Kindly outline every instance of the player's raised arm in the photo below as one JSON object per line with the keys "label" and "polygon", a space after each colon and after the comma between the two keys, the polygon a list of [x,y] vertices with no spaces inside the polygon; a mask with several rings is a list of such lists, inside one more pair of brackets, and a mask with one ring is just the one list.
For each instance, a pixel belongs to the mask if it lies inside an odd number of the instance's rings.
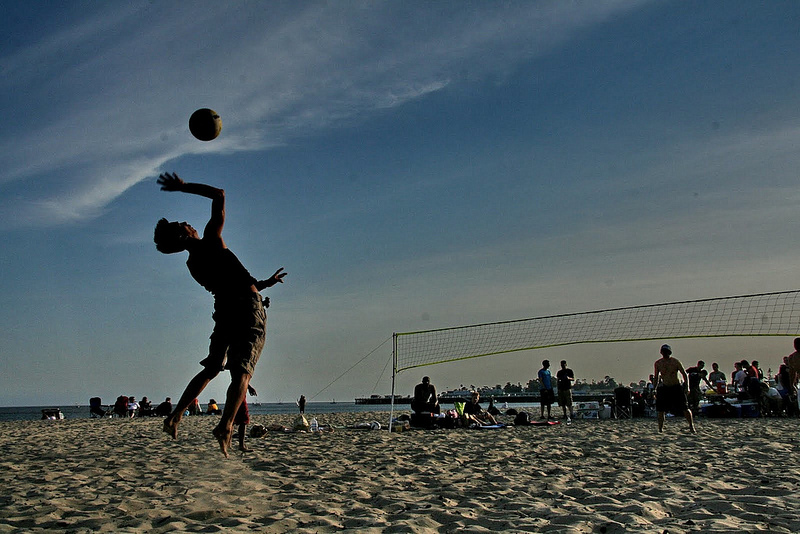
{"label": "player's raised arm", "polygon": [[224,190],[206,184],[185,182],[174,172],[172,173],[162,173],[159,177],[157,181],[163,191],[178,191],[205,197],[212,200],[212,211],[211,216],[204,230],[203,237],[206,238],[214,236],[221,239],[221,235],[225,220],[225,205]]}

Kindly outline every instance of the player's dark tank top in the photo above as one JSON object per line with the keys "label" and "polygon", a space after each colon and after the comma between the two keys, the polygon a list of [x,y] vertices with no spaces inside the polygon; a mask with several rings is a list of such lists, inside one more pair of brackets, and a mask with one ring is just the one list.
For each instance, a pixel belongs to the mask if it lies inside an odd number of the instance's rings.
{"label": "player's dark tank top", "polygon": [[210,292],[217,298],[240,297],[253,294],[250,286],[257,282],[230,249],[204,244],[192,250],[187,261],[188,268],[193,278],[202,286]]}

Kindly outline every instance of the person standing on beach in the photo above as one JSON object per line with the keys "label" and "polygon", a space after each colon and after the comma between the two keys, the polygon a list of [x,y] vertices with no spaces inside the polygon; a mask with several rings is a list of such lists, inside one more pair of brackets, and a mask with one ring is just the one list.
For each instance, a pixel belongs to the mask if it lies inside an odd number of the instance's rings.
{"label": "person standing on beach", "polygon": [[800,337],[794,339],[793,344],[795,351],[789,355],[786,362],[789,372],[789,383],[791,389],[791,393],[797,393],[796,387],[797,383],[800,378]]}
{"label": "person standing on beach", "polygon": [[795,351],[787,357],[786,364],[788,368],[789,380],[789,391],[790,403],[792,404],[790,413],[797,413],[797,410],[800,409],[800,400],[798,400],[797,384],[800,377],[800,337],[794,339],[793,344]]}
{"label": "person standing on beach", "polygon": [[713,389],[713,386],[707,378],[707,371],[705,368],[705,362],[701,360],[697,362],[696,366],[686,369],[689,383],[689,391],[688,400],[690,409],[697,413],[701,399],[704,397],[701,389],[701,382],[704,381],[708,387]]}
{"label": "person standing on beach", "polygon": [[300,415],[305,413],[306,399],[304,395],[301,395],[297,402],[296,403],[299,408]]}
{"label": "person standing on beach", "polygon": [[541,419],[545,418],[544,413],[546,407],[547,415],[547,420],[551,419],[551,406],[555,399],[554,394],[551,371],[549,370],[550,364],[549,360],[543,360],[542,367],[538,372],[538,377],[540,384],[540,397]]}
{"label": "person standing on beach", "polygon": [[159,251],[166,254],[188,251],[187,266],[193,278],[214,296],[214,328],[211,336],[208,356],[200,362],[203,368],[188,384],[171,415],[165,419],[163,430],[173,438],[177,438],[178,427],[184,412],[210,382],[224,369],[230,370],[231,378],[221,419],[212,432],[226,458],[232,437],[233,420],[243,399],[265,342],[266,310],[259,291],[282,282],[286,274],[281,267],[268,279],[258,280],[251,276],[238,259],[226,246],[221,235],[225,220],[225,195],[222,189],[199,183],[186,183],[173,172],[159,175],[158,183],[163,191],[178,191],[211,199],[211,216],[204,229],[202,237],[187,222],[170,222],[162,218],[155,227],[154,240]]}
{"label": "person standing on beach", "polygon": [[[662,357],[655,362],[654,381],[657,385],[656,392],[656,409],[658,413],[658,431],[662,433],[666,412],[677,414],[682,411],[692,433],[696,433],[692,413],[689,409],[687,401],[688,377],[680,361],[672,357],[672,348],[665,343],[660,350]],[[678,374],[680,373],[683,383],[679,381]]]}
{"label": "person standing on beach", "polygon": [[736,392],[741,394],[745,392],[745,384],[747,380],[747,376],[746,367],[750,365],[746,360],[742,360],[742,361],[735,363],[735,370],[733,376],[734,387]]}
{"label": "person standing on beach", "polygon": [[[558,402],[563,412],[564,419],[570,422],[573,417],[574,419],[572,392],[572,384],[575,380],[573,371],[567,367],[566,359],[560,362],[561,368],[557,373],[558,397]],[[569,415],[566,413],[569,409]]]}

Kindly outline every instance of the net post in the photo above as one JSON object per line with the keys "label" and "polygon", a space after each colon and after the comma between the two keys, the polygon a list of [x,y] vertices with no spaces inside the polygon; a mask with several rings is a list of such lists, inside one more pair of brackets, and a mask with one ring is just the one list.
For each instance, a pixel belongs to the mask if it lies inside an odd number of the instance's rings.
{"label": "net post", "polygon": [[392,384],[391,389],[390,410],[390,414],[388,426],[390,433],[392,430],[392,426],[394,406],[395,390],[395,381],[397,370],[397,333],[393,333],[392,339],[393,337],[392,360],[393,360],[392,367]]}

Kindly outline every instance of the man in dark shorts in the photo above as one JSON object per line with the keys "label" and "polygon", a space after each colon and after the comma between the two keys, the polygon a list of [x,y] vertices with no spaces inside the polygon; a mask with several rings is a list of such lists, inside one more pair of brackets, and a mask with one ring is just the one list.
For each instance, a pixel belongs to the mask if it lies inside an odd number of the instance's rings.
{"label": "man in dark shorts", "polygon": [[573,371],[567,367],[566,359],[560,362],[561,369],[557,373],[558,397],[558,402],[563,411],[564,418],[569,422],[574,416],[572,390],[572,384],[575,380]]}
{"label": "man in dark shorts", "polygon": [[158,181],[163,191],[178,191],[205,197],[212,201],[210,218],[204,229],[202,239],[192,226],[185,222],[171,222],[161,218],[155,229],[154,240],[159,251],[166,254],[189,251],[187,266],[193,278],[202,286],[214,295],[214,328],[210,338],[209,355],[199,363],[204,367],[189,383],[170,416],[165,419],[163,430],[175,439],[183,413],[220,371],[228,369],[231,375],[231,383],[227,391],[222,417],[213,432],[223,454],[227,457],[233,433],[233,419],[244,398],[256,364],[263,348],[265,338],[266,310],[259,291],[283,282],[285,274],[282,267],[266,280],[258,280],[251,276],[238,259],[225,245],[222,234],[225,218],[225,195],[223,190],[205,184],[186,183],[174,173],[160,174]]}
{"label": "man in dark shorts", "polygon": [[551,373],[549,360],[544,360],[542,363],[542,368],[538,372],[538,377],[540,384],[540,397],[541,419],[545,419],[545,408],[546,408],[548,420],[552,418],[551,411],[551,407],[555,399]]}
{"label": "man in dark shorts", "polygon": [[[682,412],[688,423],[691,433],[696,433],[693,421],[692,413],[689,409],[687,399],[688,377],[680,361],[672,357],[672,348],[665,343],[660,350],[662,357],[655,362],[654,382],[657,386],[656,393],[656,409],[658,413],[658,431],[662,433],[666,412],[668,411],[676,415]],[[678,378],[678,373],[682,378],[682,384]]]}
{"label": "man in dark shorts", "polygon": [[689,407],[695,414],[699,409],[699,404],[703,397],[703,393],[701,387],[701,382],[705,381],[707,387],[713,389],[714,387],[707,377],[707,372],[704,361],[700,360],[696,365],[685,370],[687,374],[689,383],[689,390],[688,399]]}

